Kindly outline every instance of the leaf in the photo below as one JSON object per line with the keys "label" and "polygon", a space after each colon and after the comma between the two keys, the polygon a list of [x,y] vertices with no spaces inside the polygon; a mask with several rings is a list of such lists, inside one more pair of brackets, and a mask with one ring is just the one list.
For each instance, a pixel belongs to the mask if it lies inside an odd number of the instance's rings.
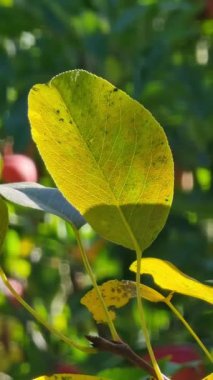
{"label": "leaf", "polygon": [[201,380],[213,380],[213,373],[210,374],[206,377]]}
{"label": "leaf", "polygon": [[[120,308],[127,304],[131,298],[136,297],[136,283],[132,281],[128,281],[124,280],[121,281],[117,280],[111,280],[106,282],[99,286],[101,292],[104,300],[108,308]],[[94,318],[98,323],[102,323],[107,322],[105,314],[101,303],[100,302],[95,289],[93,289],[88,292],[81,299],[81,303],[87,307],[87,308],[92,314]],[[141,296],[146,299],[152,302],[159,302],[164,301],[164,297],[161,294],[145,285],[140,285],[141,291]],[[116,315],[113,310],[109,310],[110,315],[112,319],[116,319]]]}
{"label": "leaf", "polygon": [[[121,280],[123,281],[114,280],[110,280],[99,286],[102,296],[108,308],[119,308],[127,304],[131,298],[136,297],[136,282]],[[203,344],[200,339],[188,323],[180,313],[173,305],[170,301],[172,297],[173,293],[171,293],[166,297],[161,294],[155,290],[147,286],[140,284],[141,293],[141,297],[142,297],[152,302],[164,302],[172,311],[176,316],[181,321],[203,351],[212,363],[212,357],[210,353]],[[81,299],[81,303],[85,305],[89,311],[93,314],[94,319],[99,323],[107,323],[107,322],[103,308],[96,294],[97,294],[96,290],[92,289]],[[115,311],[109,310],[110,315],[112,319],[115,319],[116,317]]]}
{"label": "leaf", "polygon": [[55,374],[51,376],[42,376],[38,378],[32,379],[35,380],[106,380],[108,379],[101,377],[103,376],[93,376],[81,374]]}
{"label": "leaf", "polygon": [[129,248],[143,250],[151,244],[163,227],[167,218],[173,197],[173,162],[171,152],[164,131],[150,113],[140,104],[105,80],[82,70],[76,70],[63,73],[55,77],[48,84],[38,84],[31,89],[29,96],[29,117],[32,129],[32,134],[44,161],[57,186],[69,202],[74,205],[99,234],[109,240]]}
{"label": "leaf", "polygon": [[[213,304],[213,287],[203,284],[181,272],[179,269],[169,262],[155,258],[144,258],[141,262],[141,274],[150,274],[153,278],[155,283],[162,288],[165,289],[200,299]],[[136,261],[131,264],[130,269],[131,271],[136,272],[137,268],[137,263]]]}
{"label": "leaf", "polygon": [[103,371],[99,372],[99,375],[108,377],[112,380],[119,380],[123,379],[125,380],[129,379],[140,380],[144,379],[141,377],[146,375],[146,380],[147,378],[147,373],[140,368],[128,367],[123,367],[121,368],[113,368],[102,370]]}
{"label": "leaf", "polygon": [[57,188],[51,188],[40,185],[36,183],[30,183],[24,182],[22,183],[15,183],[8,185],[0,185],[0,193],[3,197],[9,201],[22,206],[31,208],[39,210],[53,214],[58,216],[68,221],[75,225],[75,227],[79,228],[86,223],[83,217],[79,213],[63,196]]}
{"label": "leaf", "polygon": [[5,237],[8,227],[8,211],[7,206],[3,199],[0,196],[0,250],[4,241]]}

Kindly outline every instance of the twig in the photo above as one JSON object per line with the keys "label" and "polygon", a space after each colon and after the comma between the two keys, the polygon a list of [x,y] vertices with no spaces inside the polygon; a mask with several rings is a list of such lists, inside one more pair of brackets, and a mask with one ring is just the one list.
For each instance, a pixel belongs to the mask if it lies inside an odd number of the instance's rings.
{"label": "twig", "polygon": [[68,337],[66,336],[45,320],[37,313],[37,311],[30,306],[16,291],[12,286],[6,276],[6,275],[1,267],[0,268],[0,277],[5,285],[10,291],[15,298],[32,316],[39,322],[49,331],[57,336],[68,345],[75,348],[87,353],[95,353],[94,348],[90,347],[85,347],[73,341]]}
{"label": "twig", "polygon": [[[133,364],[138,367],[143,369],[153,377],[153,380],[156,379],[156,376],[154,368],[146,361],[143,359],[132,350],[128,344],[122,341],[114,341],[103,338],[98,336],[94,336],[88,335],[86,337],[92,345],[95,348],[100,351],[103,351],[112,353],[120,356],[126,359]],[[164,375],[163,376],[163,380],[170,380],[169,378]]]}

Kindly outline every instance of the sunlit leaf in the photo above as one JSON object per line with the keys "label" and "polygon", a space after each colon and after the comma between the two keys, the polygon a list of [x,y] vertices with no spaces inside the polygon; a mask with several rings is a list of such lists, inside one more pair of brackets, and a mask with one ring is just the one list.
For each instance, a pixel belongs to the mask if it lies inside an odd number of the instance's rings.
{"label": "sunlit leaf", "polygon": [[38,378],[32,379],[35,380],[110,380],[100,376],[93,376],[81,374],[55,374],[51,376],[42,376]]}
{"label": "sunlit leaf", "polygon": [[8,226],[8,211],[7,206],[3,199],[0,196],[0,250],[4,241]]}
{"label": "sunlit leaf", "polygon": [[[101,292],[105,302],[109,309],[109,313],[110,313],[112,320],[116,318],[115,308],[119,308],[126,305],[132,297],[136,297],[136,282],[121,280],[123,281],[114,280],[110,280],[98,287]],[[210,353],[188,323],[181,314],[170,301],[172,297],[173,292],[168,295],[169,296],[164,296],[155,290],[147,286],[140,284],[141,296],[142,297],[152,302],[164,302],[172,311],[176,316],[183,324],[196,341],[208,358],[212,363],[212,357]],[[92,314],[94,319],[99,323],[107,323],[106,318],[103,309],[102,305],[97,297],[95,289],[92,289],[81,299],[81,303],[85,305]],[[110,310],[112,308],[114,310]]]}
{"label": "sunlit leaf", "polygon": [[[122,280],[123,281],[115,280],[111,280],[106,282],[99,286],[99,288],[106,304],[110,308],[120,308],[127,304],[131,298],[136,297],[136,283],[132,281],[128,281]],[[95,320],[99,323],[106,322],[106,317],[102,306],[97,295],[96,289],[92,289],[81,299],[81,303],[86,306],[93,316]],[[159,302],[164,301],[164,297],[161,294],[147,286],[143,285],[140,285],[141,291],[141,296],[146,299],[152,302]],[[109,310],[112,319],[115,319],[116,315],[114,310]]]}
{"label": "sunlit leaf", "polygon": [[48,169],[59,189],[70,203],[75,206],[95,230],[107,239],[132,249],[144,249],[151,244],[163,227],[167,218],[172,201],[173,193],[173,162],[171,152],[164,131],[150,113],[140,104],[105,80],[82,70],[75,70],[63,73],[55,77],[48,84],[39,84],[33,87],[29,96],[29,117],[31,124],[33,137]]}
{"label": "sunlit leaf", "polygon": [[56,188],[51,188],[40,185],[36,183],[30,183],[24,182],[22,183],[14,183],[5,185],[0,185],[0,193],[3,197],[9,201],[22,206],[31,208],[54,214],[70,222],[79,228],[86,223],[83,217],[79,213],[63,196]]}
{"label": "sunlit leaf", "polygon": [[210,374],[206,377],[201,380],[213,380],[213,373]]}
{"label": "sunlit leaf", "polygon": [[[193,297],[206,301],[213,304],[213,287],[203,284],[181,272],[179,269],[169,262],[155,258],[144,258],[141,262],[141,274],[150,274],[153,278],[156,284],[160,286],[161,288]],[[130,269],[131,271],[136,272],[137,267],[137,263],[136,261],[131,264]]]}

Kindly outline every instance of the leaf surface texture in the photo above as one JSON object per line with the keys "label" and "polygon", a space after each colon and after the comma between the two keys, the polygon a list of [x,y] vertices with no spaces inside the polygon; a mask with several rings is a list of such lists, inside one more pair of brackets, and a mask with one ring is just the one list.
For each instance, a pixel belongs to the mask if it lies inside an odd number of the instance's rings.
{"label": "leaf surface texture", "polygon": [[98,233],[107,239],[132,249],[139,248],[143,250],[149,246],[164,226],[173,199],[173,162],[171,152],[164,131],[148,110],[124,93],[105,80],[80,69],[63,73],[55,77],[48,84],[39,84],[33,87],[29,96],[29,117],[32,128],[32,134],[44,161],[57,186],[69,202],[79,211]]}
{"label": "leaf surface texture", "polygon": [[[141,274],[148,274],[152,276],[155,283],[162,288],[175,292],[200,299],[213,304],[213,287],[203,284],[195,279],[188,276],[182,272],[170,262],[155,258],[145,258],[141,260]],[[130,270],[136,273],[137,263],[136,261],[131,264]]]}
{"label": "leaf surface texture", "polygon": [[[99,286],[101,292],[107,307],[115,309],[116,308],[120,308],[126,305],[132,298],[136,297],[136,283],[132,281],[128,281],[124,280],[121,281],[117,280],[111,280],[106,282]],[[106,322],[105,314],[102,306],[96,293],[95,289],[91,289],[81,300],[81,303],[87,307],[89,311],[93,314],[93,318],[99,323]],[[141,296],[146,299],[152,302],[160,302],[164,301],[164,297],[159,293],[153,289],[147,286],[140,284]],[[116,315],[114,310],[109,310],[112,319],[115,319]]]}

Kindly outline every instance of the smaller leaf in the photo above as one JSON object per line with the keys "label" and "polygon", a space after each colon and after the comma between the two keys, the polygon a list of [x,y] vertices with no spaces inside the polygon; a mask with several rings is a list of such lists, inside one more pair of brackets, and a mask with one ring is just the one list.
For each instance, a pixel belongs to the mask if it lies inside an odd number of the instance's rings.
{"label": "smaller leaf", "polygon": [[[148,274],[152,276],[156,284],[162,288],[165,289],[182,294],[193,297],[203,300],[212,304],[213,302],[213,287],[205,285],[181,272],[179,269],[169,262],[160,259],[152,258],[145,258],[141,260],[141,267],[140,274]],[[130,269],[131,271],[136,272],[137,270],[137,263],[136,261],[131,264]]]}
{"label": "smaller leaf", "polygon": [[104,378],[101,376],[93,376],[81,374],[55,374],[51,376],[42,376],[38,378],[32,379],[35,380],[110,380],[105,378]]}
{"label": "smaller leaf", "polygon": [[0,250],[4,241],[8,226],[8,211],[7,206],[3,199],[0,196]]}
{"label": "smaller leaf", "polygon": [[[127,304],[131,298],[136,297],[136,283],[132,281],[128,281],[124,280],[121,281],[117,280],[111,280],[106,282],[99,286],[101,292],[107,307],[112,308],[120,308]],[[99,323],[103,323],[106,322],[105,314],[102,306],[97,296],[95,289],[91,289],[81,300],[81,303],[87,307],[89,311],[93,314],[94,319]],[[152,302],[163,302],[164,298],[161,294],[145,285],[140,285],[141,291],[141,296],[146,299]],[[116,315],[113,310],[109,310],[110,315],[112,319],[116,319]]]}
{"label": "smaller leaf", "polygon": [[[100,290],[104,299],[106,306],[110,308],[119,308],[127,304],[131,298],[136,297],[136,282],[121,280],[123,281],[114,280],[110,280],[99,286],[99,290]],[[142,297],[152,302],[164,302],[172,311],[183,324],[196,341],[200,347],[212,363],[212,357],[210,353],[188,323],[170,301],[174,292],[165,297],[155,290],[147,286],[140,284],[141,294]],[[81,299],[81,303],[85,305],[89,311],[93,314],[94,319],[99,323],[107,323],[104,311],[102,306],[96,294],[97,294],[96,290],[92,289]],[[115,319],[116,315],[114,310],[109,310],[112,319]]]}
{"label": "smaller leaf", "polygon": [[77,228],[79,228],[85,224],[86,222],[80,214],[62,195],[57,188],[52,188],[46,187],[36,183],[23,182],[6,185],[0,185],[0,193],[3,197],[9,201],[22,206],[47,212],[58,216],[73,224]]}
{"label": "smaller leaf", "polygon": [[210,374],[206,377],[201,380],[213,380],[213,373]]}

